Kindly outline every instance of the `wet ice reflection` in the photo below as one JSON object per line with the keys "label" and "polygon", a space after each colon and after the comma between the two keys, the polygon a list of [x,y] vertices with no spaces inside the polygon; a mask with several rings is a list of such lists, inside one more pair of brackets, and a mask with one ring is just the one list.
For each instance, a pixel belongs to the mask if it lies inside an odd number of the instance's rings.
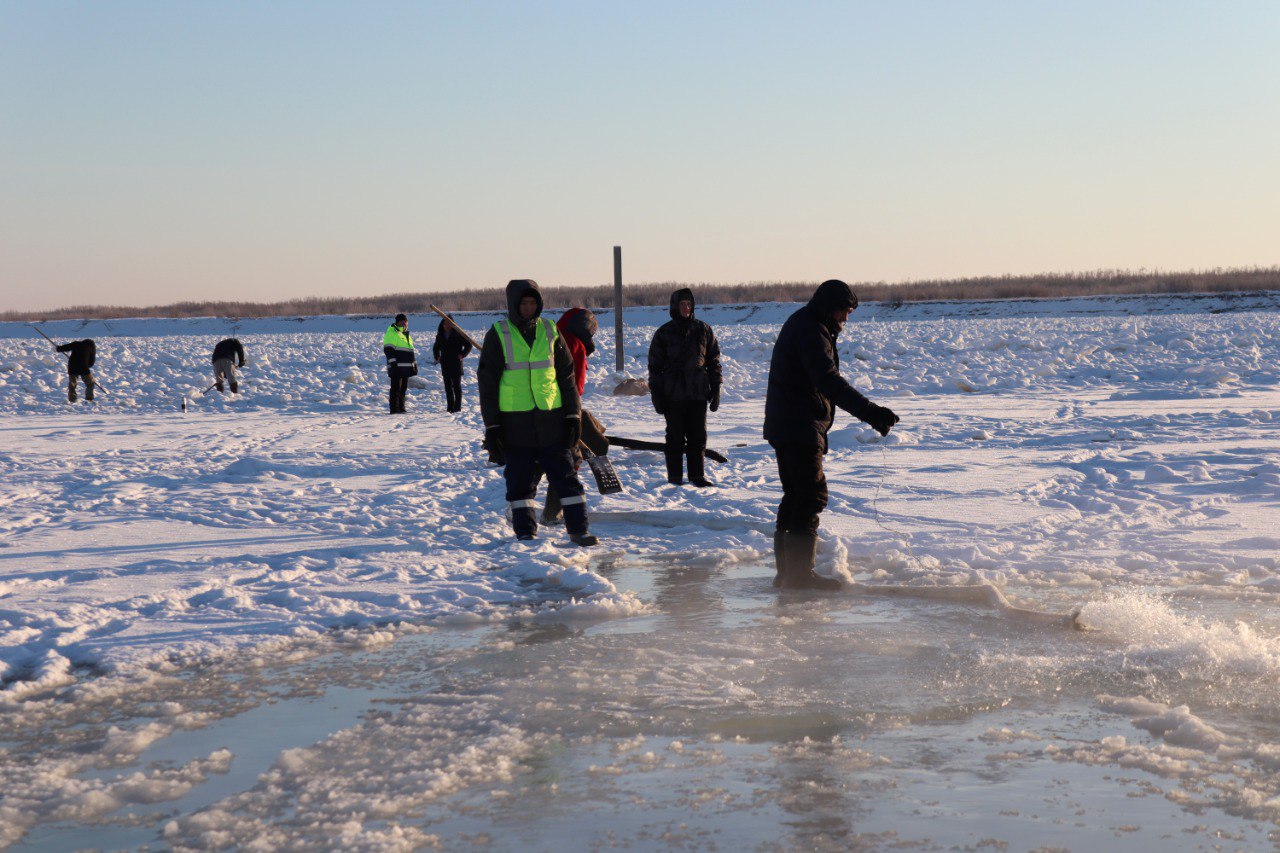
{"label": "wet ice reflection", "polygon": [[[773,591],[766,566],[691,566],[677,556],[656,562],[614,558],[597,571],[652,605],[647,615],[610,621],[549,623],[531,610],[498,625],[393,634],[374,644],[315,645],[293,660],[159,679],[126,692],[49,708],[43,732],[6,732],[14,747],[42,757],[27,785],[53,790],[58,771],[77,780],[24,843],[42,849],[151,844],[199,848],[263,845],[393,849],[482,843],[500,849],[630,846],[771,849],[929,848],[935,845],[1113,846],[1119,843],[1188,850],[1228,837],[1247,847],[1265,843],[1276,827],[1274,640],[1242,633],[1223,617],[1223,603],[1152,598],[1125,602],[1075,589],[1016,595],[1017,603],[1057,611],[1082,602],[1102,628],[1085,632],[1013,619],[972,601]],[[183,767],[191,784],[151,803],[136,793]],[[164,731],[103,761],[103,744],[125,744],[152,725]],[[227,767],[190,768],[221,750],[232,756]]]}

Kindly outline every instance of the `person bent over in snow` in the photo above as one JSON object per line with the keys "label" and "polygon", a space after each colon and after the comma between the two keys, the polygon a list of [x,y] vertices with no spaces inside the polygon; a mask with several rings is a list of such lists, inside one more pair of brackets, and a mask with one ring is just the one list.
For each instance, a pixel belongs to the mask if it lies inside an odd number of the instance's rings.
{"label": "person bent over in snow", "polygon": [[589,534],[583,485],[574,469],[572,450],[581,439],[581,404],[570,351],[554,323],[540,317],[544,303],[536,282],[528,279],[510,281],[506,289],[507,317],[490,327],[483,342],[477,373],[482,418],[485,426],[484,446],[492,463],[505,466],[506,496],[511,508],[513,529],[518,540],[533,540],[536,536],[535,494],[543,471],[560,496],[567,530],[572,541],[583,547],[597,544],[597,538]]}
{"label": "person bent over in snow", "polygon": [[828,491],[821,461],[828,448],[828,436],[837,406],[871,425],[884,437],[899,419],[892,411],[869,401],[841,376],[836,341],[851,311],[857,307],[857,298],[849,286],[840,280],[827,280],[820,285],[809,302],[786,319],[773,349],[768,380],[763,433],[776,454],[783,494],[778,510],[774,544],[777,573],[773,586],[788,589],[840,589],[840,580],[817,575],[814,570],[820,513],[827,505]]}
{"label": "person bent over in snow", "polygon": [[69,380],[68,401],[74,404],[77,400],[77,382],[82,381],[85,387],[85,400],[91,403],[94,399],[95,380],[90,370],[96,362],[96,345],[93,339],[84,339],[55,347],[58,352],[68,353],[68,374]]}
{"label": "person bent over in snow", "polygon": [[241,342],[235,338],[221,340],[215,347],[212,354],[212,361],[216,390],[221,394],[224,390],[224,380],[228,383],[232,394],[238,394],[238,380],[235,371],[236,366],[243,368],[245,364],[245,353]]}

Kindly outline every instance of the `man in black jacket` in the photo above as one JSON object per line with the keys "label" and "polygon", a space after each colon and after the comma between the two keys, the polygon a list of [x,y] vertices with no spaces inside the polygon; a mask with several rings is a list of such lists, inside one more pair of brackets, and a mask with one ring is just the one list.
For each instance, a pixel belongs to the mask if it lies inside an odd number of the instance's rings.
{"label": "man in black jacket", "polygon": [[69,379],[68,401],[72,403],[77,402],[77,380],[82,381],[85,387],[85,398],[87,402],[93,402],[95,383],[91,370],[96,362],[96,345],[93,339],[84,339],[55,347],[57,351],[69,354],[67,367]]}
{"label": "man in black jacket", "polygon": [[572,454],[581,437],[581,403],[569,350],[554,323],[540,317],[544,305],[535,281],[527,279],[510,281],[506,288],[507,317],[495,323],[485,335],[477,371],[481,412],[485,428],[485,445],[492,463],[505,466],[506,498],[511,507],[513,528],[518,540],[536,539],[535,495],[543,470],[560,497],[567,531],[572,541],[584,548],[598,543],[588,530],[583,484],[575,472]]}
{"label": "man in black jacket", "polygon": [[827,505],[828,491],[821,461],[828,448],[827,438],[837,406],[869,424],[884,437],[900,419],[889,409],[870,402],[840,375],[836,340],[851,311],[857,306],[857,298],[849,286],[840,280],[827,280],[820,285],[809,302],[784,323],[772,353],[765,406],[764,437],[775,450],[784,494],[778,510],[774,544],[777,573],[774,586],[790,589],[840,589],[840,581],[814,574],[820,512]]}
{"label": "man in black jacket", "polygon": [[238,383],[235,367],[243,368],[245,364],[245,354],[241,342],[235,338],[221,340],[215,347],[212,354],[212,360],[216,391],[222,393],[224,389],[224,378],[229,384],[231,393],[238,394]]}
{"label": "man in black jacket", "polygon": [[464,336],[453,329],[450,324],[442,319],[439,325],[433,346],[433,359],[440,365],[446,396],[447,412],[460,412],[462,407],[461,379],[463,372],[463,361],[472,349],[470,342]]}
{"label": "man in black jacket", "polygon": [[657,330],[651,342],[648,358],[649,384],[654,407],[666,420],[666,458],[668,481],[677,485],[682,483],[682,452],[686,458],[690,483],[700,487],[715,485],[705,477],[703,455],[707,442],[706,420],[708,408],[713,412],[719,408],[722,375],[718,342],[710,326],[694,317],[695,304],[692,290],[684,288],[675,291],[670,298],[670,320]]}

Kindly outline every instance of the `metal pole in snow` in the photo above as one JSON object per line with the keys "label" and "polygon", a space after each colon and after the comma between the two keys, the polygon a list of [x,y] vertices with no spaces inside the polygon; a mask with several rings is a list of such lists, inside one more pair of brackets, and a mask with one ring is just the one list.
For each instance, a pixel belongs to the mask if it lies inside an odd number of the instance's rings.
{"label": "metal pole in snow", "polygon": [[614,270],[615,322],[616,369],[617,373],[622,373],[624,356],[623,349],[622,274],[621,246],[613,247]]}

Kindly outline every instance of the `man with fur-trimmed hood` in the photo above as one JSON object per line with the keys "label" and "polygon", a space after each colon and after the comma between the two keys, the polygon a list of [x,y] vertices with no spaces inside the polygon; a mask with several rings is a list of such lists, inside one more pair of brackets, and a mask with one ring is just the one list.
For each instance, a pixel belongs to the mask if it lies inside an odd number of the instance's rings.
{"label": "man with fur-trimmed hood", "polygon": [[518,540],[535,540],[537,531],[534,497],[543,471],[561,499],[567,532],[574,543],[585,547],[597,544],[597,538],[588,532],[584,487],[575,471],[572,452],[581,438],[581,401],[571,353],[555,324],[541,317],[543,302],[539,288],[532,279],[511,280],[506,289],[507,317],[491,326],[483,342],[477,374],[482,417],[485,427],[484,445],[492,463],[505,466],[506,498],[511,507],[513,528]]}

